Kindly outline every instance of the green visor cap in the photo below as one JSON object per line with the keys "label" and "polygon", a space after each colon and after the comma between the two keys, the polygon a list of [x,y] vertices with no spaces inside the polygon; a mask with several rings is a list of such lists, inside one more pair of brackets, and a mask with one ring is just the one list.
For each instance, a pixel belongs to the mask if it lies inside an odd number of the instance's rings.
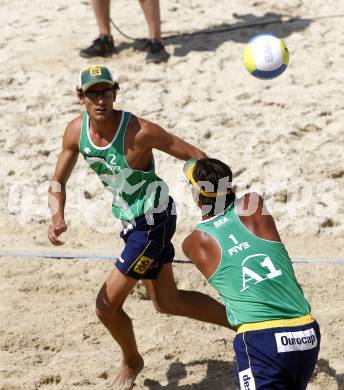
{"label": "green visor cap", "polygon": [[93,65],[86,68],[81,71],[79,76],[79,80],[78,87],[82,89],[84,92],[90,87],[95,84],[100,83],[106,83],[113,86],[115,82],[112,74],[109,68],[105,66],[101,65]]}

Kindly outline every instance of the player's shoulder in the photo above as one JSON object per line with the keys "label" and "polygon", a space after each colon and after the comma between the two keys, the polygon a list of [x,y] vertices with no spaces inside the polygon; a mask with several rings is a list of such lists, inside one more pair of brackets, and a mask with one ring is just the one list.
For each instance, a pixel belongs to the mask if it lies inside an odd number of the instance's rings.
{"label": "player's shoulder", "polygon": [[196,229],[195,228],[184,240],[182,246],[184,253],[188,252],[201,250],[208,247],[209,244],[213,239],[209,234],[204,231]]}
{"label": "player's shoulder", "polygon": [[139,127],[139,132],[140,136],[144,138],[148,138],[153,137],[159,135],[162,129],[159,125],[144,118],[140,117],[135,117]]}
{"label": "player's shoulder", "polygon": [[150,121],[142,117],[137,116],[132,114],[132,118],[137,121],[140,126],[141,129],[144,130],[149,129],[152,124]]}
{"label": "player's shoulder", "polygon": [[221,249],[219,245],[215,239],[210,235],[203,231],[199,230],[194,230],[184,241],[182,245],[183,252],[196,266],[203,274],[207,279],[211,276],[218,265],[221,257]]}
{"label": "player's shoulder", "polygon": [[132,115],[130,124],[130,128],[131,134],[134,134],[136,144],[141,146],[145,148],[148,147],[154,147],[156,143],[161,137],[161,128],[156,124],[146,119]]}
{"label": "player's shoulder", "polygon": [[83,115],[82,113],[73,119],[67,124],[66,131],[71,132],[78,132],[80,133],[83,117]]}
{"label": "player's shoulder", "polygon": [[135,143],[139,143],[143,140],[146,135],[145,131],[148,122],[144,119],[139,117],[132,113],[130,113],[130,119],[128,125],[128,129],[130,133],[134,138],[135,136]]}
{"label": "player's shoulder", "polygon": [[238,213],[241,216],[252,216],[257,214],[258,212],[260,215],[264,207],[264,201],[263,196],[256,192],[250,192],[245,194],[241,197],[236,200],[236,205]]}
{"label": "player's shoulder", "polygon": [[80,114],[69,122],[66,127],[64,135],[64,143],[69,145],[78,146],[79,144],[81,128],[83,116],[83,114]]}
{"label": "player's shoulder", "polygon": [[133,113],[130,112],[130,118],[128,124],[128,129],[129,127],[131,131],[132,130],[136,133],[141,129],[142,125],[141,126],[141,121],[142,119],[138,117]]}

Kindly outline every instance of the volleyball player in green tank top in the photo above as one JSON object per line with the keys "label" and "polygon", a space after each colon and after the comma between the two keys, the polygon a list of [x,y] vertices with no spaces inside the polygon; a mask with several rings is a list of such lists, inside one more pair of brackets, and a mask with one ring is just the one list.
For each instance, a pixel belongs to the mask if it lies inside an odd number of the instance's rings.
{"label": "volleyball player in green tank top", "polygon": [[176,215],[173,201],[168,192],[168,186],[155,173],[152,149],[158,149],[182,160],[205,157],[203,152],[155,124],[124,111],[112,109],[119,87],[108,68],[99,64],[81,70],[77,90],[77,94],[86,111],[78,116],[68,124],[64,134],[62,150],[59,156],[49,192],[49,203],[52,215],[52,223],[48,231],[48,239],[55,245],[62,245],[59,237],[67,228],[64,218],[64,211],[66,195],[66,184],[78,158],[78,153],[82,154],[87,164],[99,177],[102,183],[113,195],[112,214],[123,222],[124,228],[121,235],[125,243],[124,249],[113,270],[100,290],[96,302],[96,311],[99,318],[120,346],[123,354],[122,364],[115,379],[114,390],[126,390],[132,388],[136,377],[143,367],[143,359],[138,351],[131,321],[121,306],[138,280],[142,279],[155,306],[161,312],[184,316],[228,327],[224,306],[215,300],[199,292],[178,290],[174,280],[171,263],[174,256],[174,249],[171,241],[176,225]]}
{"label": "volleyball player in green tank top", "polygon": [[252,192],[237,200],[231,186],[232,173],[229,167],[218,159],[204,158],[200,160],[189,160],[184,167],[184,172],[191,186],[194,199],[202,211],[202,221],[196,225],[195,230],[183,241],[183,252],[191,260],[217,291],[225,304],[229,323],[237,332],[233,345],[236,355],[238,374],[238,381],[242,390],[269,390],[274,389],[287,390],[304,390],[314,370],[320,346],[320,335],[319,326],[310,313],[310,307],[295,276],[289,256],[281,240],[272,216],[268,212],[261,197]]}

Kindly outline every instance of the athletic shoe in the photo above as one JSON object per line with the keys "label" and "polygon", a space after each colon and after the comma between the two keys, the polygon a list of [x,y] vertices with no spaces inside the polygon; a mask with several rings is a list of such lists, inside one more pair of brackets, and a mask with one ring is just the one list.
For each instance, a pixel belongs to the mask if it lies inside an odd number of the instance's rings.
{"label": "athletic shoe", "polygon": [[163,44],[158,40],[148,40],[146,46],[146,50],[148,51],[146,57],[146,63],[153,63],[157,64],[162,62],[166,62],[169,59],[170,55],[165,49]]}
{"label": "athletic shoe", "polygon": [[88,58],[100,56],[101,57],[108,57],[112,56],[113,53],[115,53],[115,49],[114,42],[112,36],[102,35],[101,35],[96,39],[94,40],[92,44],[88,47],[84,49],[82,49],[79,53],[81,57]]}

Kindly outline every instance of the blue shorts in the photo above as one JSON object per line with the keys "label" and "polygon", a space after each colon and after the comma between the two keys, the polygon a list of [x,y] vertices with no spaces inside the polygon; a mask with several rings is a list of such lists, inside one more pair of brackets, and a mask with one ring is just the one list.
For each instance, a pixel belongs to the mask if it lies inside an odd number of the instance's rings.
{"label": "blue shorts", "polygon": [[116,263],[117,268],[124,274],[138,280],[143,279],[156,279],[163,265],[173,261],[175,253],[173,245],[171,241],[176,229],[176,215],[175,204],[172,198],[169,198],[169,202],[163,207],[161,212],[143,216],[135,219],[135,224],[130,223],[124,224],[125,228],[120,235],[125,243],[125,247]]}
{"label": "blue shorts", "polygon": [[320,347],[320,332],[318,324],[315,320],[312,324],[300,326],[273,328],[255,331],[250,331],[237,334],[234,339],[233,344],[236,355],[237,363],[239,385],[240,390],[305,390],[315,368]]}

